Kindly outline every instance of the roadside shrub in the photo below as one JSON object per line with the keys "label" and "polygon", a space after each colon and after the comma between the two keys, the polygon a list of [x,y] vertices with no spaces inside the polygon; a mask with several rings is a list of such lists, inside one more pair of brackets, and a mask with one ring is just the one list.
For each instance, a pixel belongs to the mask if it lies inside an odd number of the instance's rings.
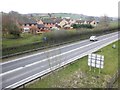
{"label": "roadside shrub", "polygon": [[92,29],[94,27],[90,24],[73,24],[72,27],[76,29],[77,28],[87,28]]}
{"label": "roadside shrub", "polygon": [[76,41],[80,40],[87,39],[92,35],[97,35],[97,36],[106,34],[120,30],[117,28],[119,27],[116,27],[112,28],[107,28],[99,29],[101,28],[87,29],[79,29],[81,30],[77,29],[73,31],[61,30],[60,30],[47,33],[44,33],[41,37],[42,38],[46,37],[47,39],[45,42],[43,39],[41,43],[41,39],[39,42],[40,37],[38,40],[36,37],[37,37],[36,35],[35,38],[32,40],[38,41],[30,44],[28,44],[17,46],[5,48],[2,49],[3,55],[3,56],[13,54],[20,52],[21,52],[34,49],[42,48],[47,46],[50,47],[52,45],[56,45],[57,43],[57,45],[70,42]]}

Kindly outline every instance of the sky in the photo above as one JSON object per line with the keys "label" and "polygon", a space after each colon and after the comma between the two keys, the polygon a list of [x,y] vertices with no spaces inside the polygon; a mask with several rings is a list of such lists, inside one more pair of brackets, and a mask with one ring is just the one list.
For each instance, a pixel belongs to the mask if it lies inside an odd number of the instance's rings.
{"label": "sky", "polygon": [[16,11],[22,14],[33,13],[71,13],[82,14],[90,16],[101,16],[106,15],[110,17],[118,17],[118,4],[119,0],[2,0],[0,4],[0,11],[2,11],[8,13],[10,11]]}

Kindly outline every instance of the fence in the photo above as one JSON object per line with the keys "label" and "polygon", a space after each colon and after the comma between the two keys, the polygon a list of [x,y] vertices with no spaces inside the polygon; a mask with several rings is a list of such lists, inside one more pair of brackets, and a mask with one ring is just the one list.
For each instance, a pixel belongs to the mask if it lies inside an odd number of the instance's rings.
{"label": "fence", "polygon": [[120,75],[120,68],[113,76],[107,84],[106,88],[107,87],[108,88],[112,88],[114,83],[115,83]]}
{"label": "fence", "polygon": [[47,47],[48,49],[48,47],[52,47],[68,43],[75,41],[86,39],[90,37],[92,35],[97,35],[97,36],[113,32],[117,31],[117,29],[113,30],[115,29],[111,30],[97,30],[92,32],[88,32],[78,33],[77,34],[68,36],[69,37],[63,36],[62,38],[62,36],[57,38],[51,37],[47,40],[49,41],[43,42],[36,42],[29,44],[17,46],[5,48],[2,48],[2,57],[0,57],[1,58],[6,58],[8,57],[17,55],[27,53],[29,52],[43,49]]}

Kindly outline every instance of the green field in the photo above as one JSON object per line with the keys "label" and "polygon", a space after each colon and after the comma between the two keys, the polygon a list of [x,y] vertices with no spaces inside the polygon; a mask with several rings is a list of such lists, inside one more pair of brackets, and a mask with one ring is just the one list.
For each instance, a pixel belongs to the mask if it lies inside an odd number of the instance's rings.
{"label": "green field", "polygon": [[6,47],[12,47],[22,45],[33,43],[38,41],[42,41],[42,36],[40,35],[34,35],[27,33],[23,34],[21,34],[21,38],[15,39],[4,39],[2,42],[3,48]]}
{"label": "green field", "polygon": [[[105,88],[106,86],[106,84],[117,70],[118,68],[118,42],[115,42],[101,49],[96,52],[95,53],[99,54],[104,55],[105,58],[104,67],[101,71],[100,75],[99,73],[99,69],[98,69],[93,68],[92,67],[92,71],[89,71],[89,66],[88,68],[87,62],[88,56],[82,58],[77,60],[73,63],[62,69],[58,71],[54,72],[51,74],[36,82],[27,86],[26,88],[56,88]],[[116,46],[115,50],[114,48],[113,50],[112,46],[114,43]],[[120,41],[119,39],[119,43],[120,45]],[[95,69],[95,73],[94,70],[94,69]]]}

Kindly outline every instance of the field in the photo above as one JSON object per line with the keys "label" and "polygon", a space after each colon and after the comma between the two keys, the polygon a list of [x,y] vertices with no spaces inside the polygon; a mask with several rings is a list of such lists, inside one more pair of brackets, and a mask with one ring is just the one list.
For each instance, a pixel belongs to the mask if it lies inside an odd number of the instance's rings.
{"label": "field", "polygon": [[27,33],[23,34],[21,34],[21,38],[15,39],[4,39],[2,43],[4,49],[4,47],[12,47],[22,45],[28,44],[39,41],[42,41],[41,38],[42,40],[42,36],[40,35],[34,35]]}
{"label": "field", "polygon": [[[120,40],[117,42],[115,42],[101,49],[96,52],[95,53],[99,54],[104,55],[105,58],[104,67],[101,71],[100,75],[99,73],[99,69],[92,68],[92,71],[89,71],[89,66],[88,68],[87,62],[88,56],[86,56],[82,58],[75,61],[75,62],[60,70],[55,72],[51,72],[53,73],[49,75],[40,80],[35,82],[35,83],[29,85],[25,88],[105,88],[110,79],[116,72],[118,68],[118,42],[120,45]],[[114,50],[112,47],[114,43],[116,46],[116,47]],[[114,86],[117,87],[117,85]],[[95,73],[94,71],[95,69]]]}

